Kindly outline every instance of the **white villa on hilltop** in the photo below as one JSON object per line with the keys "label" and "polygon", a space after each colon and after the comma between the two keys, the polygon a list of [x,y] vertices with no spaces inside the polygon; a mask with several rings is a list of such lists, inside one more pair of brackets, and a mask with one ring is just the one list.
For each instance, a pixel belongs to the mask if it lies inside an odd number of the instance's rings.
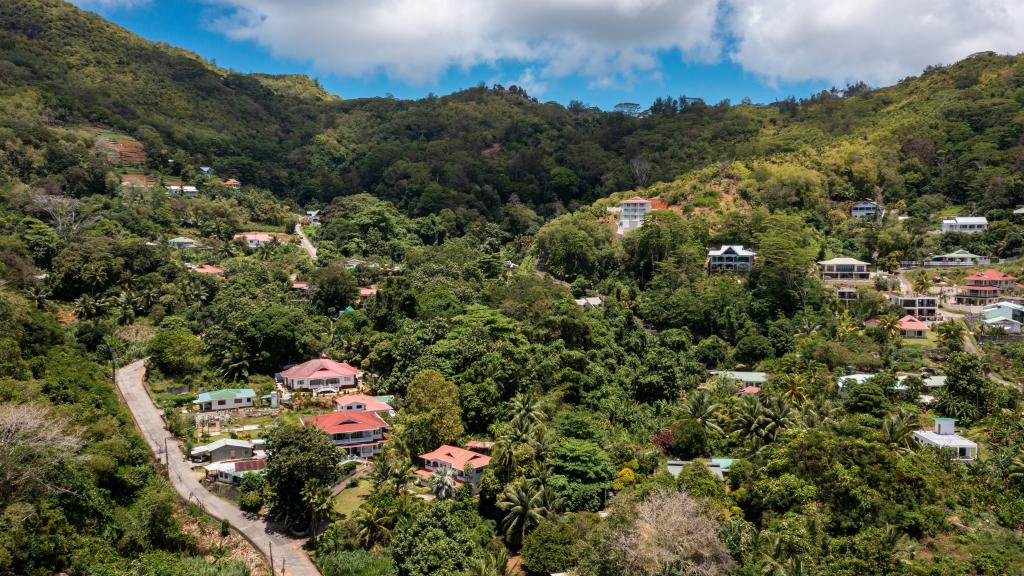
{"label": "white villa on hilltop", "polygon": [[943,233],[951,232],[966,233],[974,233],[983,231],[987,229],[988,223],[987,218],[983,217],[966,217],[959,216],[943,220],[941,229]]}
{"label": "white villa on hilltop", "polygon": [[361,372],[351,365],[324,358],[318,358],[293,366],[289,367],[280,373],[281,379],[285,385],[291,389],[308,390],[314,393],[336,393],[347,388],[354,388],[358,385]]}

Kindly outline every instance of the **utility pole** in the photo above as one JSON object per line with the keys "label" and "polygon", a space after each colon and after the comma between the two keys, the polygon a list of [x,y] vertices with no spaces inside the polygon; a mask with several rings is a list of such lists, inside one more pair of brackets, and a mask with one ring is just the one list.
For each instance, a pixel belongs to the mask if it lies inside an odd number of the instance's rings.
{"label": "utility pole", "polygon": [[270,555],[271,571],[272,575],[276,575],[276,572],[274,570],[274,563],[273,550],[272,541],[268,540]]}
{"label": "utility pole", "polygon": [[168,479],[170,479],[169,457],[168,446],[168,439],[166,436],[164,439],[165,470]]}

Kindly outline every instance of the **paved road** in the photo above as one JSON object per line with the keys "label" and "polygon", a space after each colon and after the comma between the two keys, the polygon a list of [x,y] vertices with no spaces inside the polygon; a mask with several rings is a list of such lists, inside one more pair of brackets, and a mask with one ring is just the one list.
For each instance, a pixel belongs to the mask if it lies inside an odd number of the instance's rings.
{"label": "paved road", "polygon": [[317,260],[317,249],[309,240],[302,230],[301,224],[297,223],[295,229],[296,234],[299,236],[301,246],[308,254],[314,262]]}
{"label": "paved road", "polygon": [[[242,513],[237,507],[207,491],[194,475],[177,441],[165,428],[161,413],[147,393],[144,385],[145,371],[144,361],[140,360],[123,367],[116,372],[116,383],[138,427],[157,458],[167,462],[171,483],[182,498],[191,502],[197,502],[206,513],[219,520],[227,519],[231,526],[253,543],[265,557],[269,559],[272,546],[276,574],[291,576],[319,576],[319,572],[302,548],[302,541],[268,530],[267,524],[258,517]],[[163,452],[166,445],[169,457]]]}

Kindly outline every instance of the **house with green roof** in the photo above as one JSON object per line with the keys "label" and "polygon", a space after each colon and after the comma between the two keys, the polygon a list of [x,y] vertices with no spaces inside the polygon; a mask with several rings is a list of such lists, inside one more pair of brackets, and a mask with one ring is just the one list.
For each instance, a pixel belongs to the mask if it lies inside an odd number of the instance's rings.
{"label": "house with green roof", "polygon": [[181,236],[169,239],[168,244],[172,249],[196,249],[199,245],[197,241],[187,237]]}
{"label": "house with green roof", "polygon": [[241,408],[252,407],[256,395],[253,389],[246,388],[240,389],[224,389],[206,392],[201,393],[193,403],[199,406],[200,412],[207,412]]}
{"label": "house with green roof", "polygon": [[966,266],[985,265],[991,262],[990,258],[974,254],[963,249],[959,249],[951,253],[931,256],[923,263],[927,267],[949,267]]}

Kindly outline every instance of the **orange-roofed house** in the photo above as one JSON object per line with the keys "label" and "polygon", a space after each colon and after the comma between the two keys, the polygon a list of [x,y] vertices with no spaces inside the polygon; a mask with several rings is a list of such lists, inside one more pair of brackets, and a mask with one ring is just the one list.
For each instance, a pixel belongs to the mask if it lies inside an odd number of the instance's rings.
{"label": "orange-roofed house", "polygon": [[224,274],[224,270],[218,267],[208,264],[203,264],[193,269],[194,272],[215,277],[222,277]]}
{"label": "orange-roofed house", "polygon": [[225,186],[237,189],[241,186],[241,182],[235,179],[230,179],[224,182]]}
{"label": "orange-roofed house", "polygon": [[360,411],[342,411],[307,417],[302,419],[303,424],[314,426],[328,435],[337,447],[344,449],[348,455],[363,458],[369,458],[380,454],[385,439],[384,432],[388,427],[387,423],[374,412]]}
{"label": "orange-roofed house", "polygon": [[956,298],[956,304],[982,306],[989,305],[1002,299],[1005,294],[1020,287],[1017,283],[1017,278],[994,269],[989,269],[966,276],[964,284],[958,287]]}
{"label": "orange-roofed house", "polygon": [[[443,445],[433,451],[419,456],[424,460],[424,467],[416,472],[421,476],[430,477],[436,469],[449,468],[454,471],[457,482],[462,483],[477,484],[484,470],[492,459],[488,456],[454,446]],[[467,469],[472,472],[467,475]]]}
{"label": "orange-roofed house", "polygon": [[242,232],[234,235],[232,240],[242,240],[246,245],[248,249],[256,249],[261,247],[274,241],[275,237],[273,234],[265,232]]}
{"label": "orange-roofed house", "polygon": [[389,404],[369,395],[357,393],[355,394],[347,394],[336,397],[334,401],[337,411],[341,412],[348,411],[354,411],[393,414],[393,408]]}
{"label": "orange-roofed house", "polygon": [[930,328],[926,323],[910,315],[906,315],[898,320],[896,325],[902,338],[912,339],[915,338],[926,338]]}
{"label": "orange-roofed house", "polygon": [[361,372],[351,365],[324,358],[319,358],[286,368],[280,373],[281,379],[286,386],[294,390],[308,390],[314,393],[336,393],[347,388],[353,388],[358,385]]}
{"label": "orange-roofed house", "polygon": [[368,287],[359,287],[359,303],[363,305],[367,299],[376,295],[378,291],[377,285],[372,285]]}

